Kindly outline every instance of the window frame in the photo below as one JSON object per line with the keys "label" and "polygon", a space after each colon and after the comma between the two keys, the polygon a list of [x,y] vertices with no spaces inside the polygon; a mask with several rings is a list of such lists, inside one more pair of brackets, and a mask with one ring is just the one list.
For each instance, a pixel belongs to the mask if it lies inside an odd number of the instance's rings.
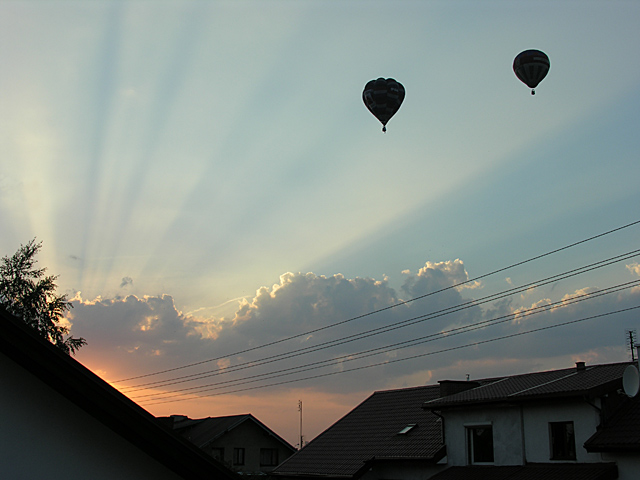
{"label": "window frame", "polygon": [[210,454],[213,458],[221,462],[225,461],[224,457],[225,451],[224,447],[213,447]]}
{"label": "window frame", "polygon": [[[575,430],[575,425],[573,421],[556,421],[552,422],[548,422],[549,426],[549,455],[551,461],[577,461],[577,454]],[[561,425],[565,427],[560,429]],[[570,425],[570,429],[566,428]]]}
{"label": "window frame", "polygon": [[[279,453],[277,448],[260,448],[260,466],[273,467],[277,466],[279,463],[278,461],[279,457]],[[268,451],[269,453],[269,459],[268,464],[265,460]]]}
{"label": "window frame", "polygon": [[[467,452],[467,461],[469,465],[495,465],[495,454],[493,436],[493,426],[490,422],[481,424],[465,425],[465,441]],[[476,460],[477,450],[477,435],[474,436],[474,433],[480,430],[488,430],[491,432],[490,442],[491,454],[491,460]]]}
{"label": "window frame", "polygon": [[233,454],[233,460],[232,464],[235,466],[244,466],[245,464],[245,448],[243,447],[234,447]]}

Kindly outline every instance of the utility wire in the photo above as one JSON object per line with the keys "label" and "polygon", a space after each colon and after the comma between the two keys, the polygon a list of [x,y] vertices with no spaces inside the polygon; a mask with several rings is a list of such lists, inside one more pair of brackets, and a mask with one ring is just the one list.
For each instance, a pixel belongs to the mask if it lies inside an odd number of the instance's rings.
{"label": "utility wire", "polygon": [[223,359],[227,357],[247,353],[259,349],[278,344],[298,338],[309,335],[372,315],[434,295],[450,289],[459,287],[516,267],[526,264],[585,243],[639,224],[640,224],[640,219],[627,224],[553,250],[507,266],[454,285],[437,290],[405,301],[401,301],[389,306],[356,316],[302,333],[294,335],[253,347],[219,357],[212,358],[172,368],[117,380],[115,383],[121,383],[137,379],[153,376],[184,369]]}
{"label": "utility wire", "polygon": [[[401,359],[396,359],[374,364],[367,365],[336,372],[331,372],[307,377],[303,378],[277,382],[271,384],[245,388],[226,392],[199,396],[194,398],[210,397],[265,388],[325,377],[356,371],[397,363],[424,357],[448,352],[465,348],[481,345],[497,341],[516,337],[573,324],[633,310],[640,308],[640,304],[636,306],[627,308],[564,322],[554,325],[547,326],[485,340],[479,341],[426,353],[415,355]],[[160,401],[144,404],[147,406],[184,401],[189,399],[178,399],[174,400]]]}
{"label": "utility wire", "polygon": [[[346,363],[377,355],[407,348],[489,327],[508,322],[518,318],[522,318],[541,313],[557,308],[563,308],[587,300],[614,293],[640,285],[640,280],[632,281],[595,291],[578,295],[567,300],[561,300],[529,309],[522,312],[516,312],[504,315],[473,324],[454,328],[413,339],[360,352],[275,371],[236,379],[174,390],[168,392],[154,393],[134,396],[135,401],[146,397],[147,401],[186,395],[179,392],[191,392],[188,394],[195,394],[251,383],[262,381],[326,367],[332,364]],[[223,384],[225,387],[208,388]]]}
{"label": "utility wire", "polygon": [[469,308],[504,298],[530,289],[537,288],[609,265],[632,258],[640,253],[640,249],[638,249],[584,266],[541,279],[527,284],[456,305],[437,311],[404,320],[385,326],[376,328],[337,339],[326,341],[319,344],[263,358],[259,360],[244,362],[222,370],[210,371],[177,377],[160,381],[145,383],[122,388],[122,392],[129,393],[150,387],[158,388],[176,384],[194,381],[224,373],[229,373],[283,360],[325,349],[414,325],[429,320],[437,318]]}

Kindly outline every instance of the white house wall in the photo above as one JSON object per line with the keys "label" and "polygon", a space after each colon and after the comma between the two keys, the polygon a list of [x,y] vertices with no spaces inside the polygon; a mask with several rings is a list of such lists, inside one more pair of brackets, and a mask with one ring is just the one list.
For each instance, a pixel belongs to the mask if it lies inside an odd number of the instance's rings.
{"label": "white house wall", "polygon": [[471,409],[447,411],[445,415],[445,440],[447,447],[447,457],[449,466],[463,466],[467,464],[466,428],[470,426],[493,425],[494,460],[496,465],[519,465],[523,464],[521,417],[519,408],[511,407],[491,408],[485,407],[481,409]]}
{"label": "white house wall", "polygon": [[175,480],[181,478],[105,426],[49,387],[4,355],[0,355],[0,477],[10,479],[84,480],[89,478],[93,480],[123,480],[134,479]]}
{"label": "white house wall", "polygon": [[580,463],[585,462],[601,462],[600,455],[588,453],[582,445],[595,433],[600,422],[598,410],[585,402],[566,404],[555,404],[535,406],[530,406],[524,409],[524,421],[526,434],[526,458],[528,462],[537,463],[545,463],[550,462],[550,443],[549,422],[573,421],[574,425],[576,445],[576,461]]}
{"label": "white house wall", "polygon": [[577,462],[601,462],[600,455],[587,453],[582,444],[594,433],[599,422],[599,415],[597,409],[584,402],[568,403],[555,403],[539,405],[524,405],[521,409],[519,405],[492,407],[486,406],[444,411],[448,465],[461,466],[468,464],[466,428],[474,426],[491,425],[493,430],[494,458],[494,465],[522,465],[526,462],[533,463],[551,463],[549,422],[574,421]]}

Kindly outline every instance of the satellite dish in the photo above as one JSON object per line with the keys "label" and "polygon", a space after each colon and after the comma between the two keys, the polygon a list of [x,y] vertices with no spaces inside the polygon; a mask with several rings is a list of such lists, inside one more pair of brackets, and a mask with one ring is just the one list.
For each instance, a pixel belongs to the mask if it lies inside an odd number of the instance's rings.
{"label": "satellite dish", "polygon": [[637,368],[633,365],[629,365],[624,371],[622,380],[623,382],[623,389],[626,395],[630,397],[634,397],[637,395],[640,388],[640,374]]}

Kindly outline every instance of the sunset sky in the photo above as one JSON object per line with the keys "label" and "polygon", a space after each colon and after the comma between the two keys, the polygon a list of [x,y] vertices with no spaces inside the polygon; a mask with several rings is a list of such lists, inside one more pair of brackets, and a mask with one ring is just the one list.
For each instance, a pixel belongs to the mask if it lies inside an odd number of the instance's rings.
{"label": "sunset sky", "polygon": [[[624,331],[637,328],[640,311],[640,121],[640,1],[379,1],[375,0],[101,1],[1,1],[0,11],[0,256],[10,255],[34,237],[43,243],[38,264],[58,277],[58,291],[72,299],[71,332],[88,340],[75,358],[156,415],[181,414],[197,417],[251,413],[294,445],[299,441],[298,400],[303,401],[305,439],[310,440],[375,391],[433,383],[443,379],[477,378],[572,366],[576,360],[598,363],[628,360]],[[403,83],[407,97],[385,132],[361,101],[365,83],[381,76]],[[552,67],[534,95],[512,73],[513,58],[526,48],[546,51]]]}

